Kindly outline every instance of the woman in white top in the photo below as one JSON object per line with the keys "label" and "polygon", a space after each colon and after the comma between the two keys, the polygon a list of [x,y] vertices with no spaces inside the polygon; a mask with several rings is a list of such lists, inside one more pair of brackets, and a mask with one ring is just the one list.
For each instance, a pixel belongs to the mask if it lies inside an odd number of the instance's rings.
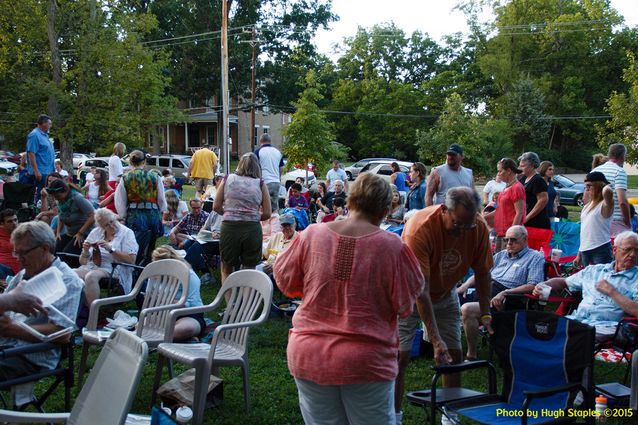
{"label": "woman in white top", "polygon": [[[86,303],[90,306],[93,300],[98,299],[100,294],[99,280],[110,276],[113,262],[128,263],[133,263],[139,248],[133,231],[119,223],[115,214],[106,208],[100,208],[95,213],[95,219],[97,226],[90,232],[83,245],[79,261],[82,266],[73,270],[85,281],[85,289]],[[132,284],[132,269],[128,267],[117,266],[113,276],[118,278],[126,295],[130,292]]]}
{"label": "woman in white top", "polygon": [[109,191],[109,187],[107,181],[107,172],[101,169],[97,169],[94,175],[94,180],[91,182],[87,182],[86,185],[82,188],[86,193],[86,198],[90,201],[94,208],[98,208],[101,201],[100,197],[104,195]]}
{"label": "woman in white top", "polygon": [[493,203],[493,195],[498,192],[502,192],[506,186],[506,182],[502,181],[501,177],[498,173],[495,178],[495,179],[488,181],[483,190],[483,205],[486,206]]}
{"label": "woman in white top", "polygon": [[613,200],[613,192],[603,173],[599,172],[590,172],[585,179],[585,190],[584,199],[586,203],[581,213],[581,227],[579,252],[574,263],[586,266],[593,264],[606,264],[612,261],[611,233],[610,229],[614,205]]}
{"label": "woman in white top", "polygon": [[121,158],[123,157],[126,151],[126,147],[123,143],[119,142],[114,144],[113,153],[109,159],[108,166],[108,185],[113,189],[115,189],[117,185],[118,179],[124,172]]}

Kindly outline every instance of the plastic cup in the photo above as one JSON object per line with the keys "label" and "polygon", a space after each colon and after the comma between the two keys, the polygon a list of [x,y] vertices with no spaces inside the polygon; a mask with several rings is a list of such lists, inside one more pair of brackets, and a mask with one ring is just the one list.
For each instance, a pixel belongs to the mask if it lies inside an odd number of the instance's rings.
{"label": "plastic cup", "polygon": [[543,284],[538,284],[542,286],[540,286],[541,291],[542,291],[539,297],[539,302],[541,305],[545,305],[551,293],[552,288],[550,286]]}
{"label": "plastic cup", "polygon": [[563,251],[559,249],[552,249],[551,254],[551,261],[554,262],[559,262],[560,259],[562,255]]}
{"label": "plastic cup", "polygon": [[190,407],[186,406],[182,406],[177,409],[175,413],[176,420],[178,424],[182,425],[186,425],[192,420],[193,414],[192,410]]}

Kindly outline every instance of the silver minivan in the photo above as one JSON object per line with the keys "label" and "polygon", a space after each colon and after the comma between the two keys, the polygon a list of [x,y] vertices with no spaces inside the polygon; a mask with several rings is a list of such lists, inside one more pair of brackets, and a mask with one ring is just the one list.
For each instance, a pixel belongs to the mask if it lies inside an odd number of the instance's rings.
{"label": "silver minivan", "polygon": [[161,174],[162,171],[168,168],[172,169],[174,175],[178,178],[186,178],[186,174],[192,157],[188,155],[179,155],[151,155],[146,157],[146,169],[151,170],[157,170]]}

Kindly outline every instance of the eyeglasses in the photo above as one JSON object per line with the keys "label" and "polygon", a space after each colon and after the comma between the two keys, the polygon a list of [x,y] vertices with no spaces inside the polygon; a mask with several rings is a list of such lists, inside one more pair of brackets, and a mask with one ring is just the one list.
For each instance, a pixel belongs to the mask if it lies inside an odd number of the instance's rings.
{"label": "eyeglasses", "polygon": [[452,220],[452,224],[455,229],[464,230],[470,230],[476,228],[477,225],[476,222],[468,223],[470,224],[466,223],[459,222],[455,220]]}
{"label": "eyeglasses", "polygon": [[623,253],[627,253],[631,251],[633,251],[633,253],[638,254],[638,248],[626,247],[617,247],[616,249],[621,252]]}
{"label": "eyeglasses", "polygon": [[511,237],[506,237],[502,239],[505,244],[506,244],[510,242],[515,243],[521,238]]}
{"label": "eyeglasses", "polygon": [[23,251],[14,251],[13,250],[12,255],[16,258],[24,257],[36,249],[40,247],[41,246],[35,246],[31,248]]}

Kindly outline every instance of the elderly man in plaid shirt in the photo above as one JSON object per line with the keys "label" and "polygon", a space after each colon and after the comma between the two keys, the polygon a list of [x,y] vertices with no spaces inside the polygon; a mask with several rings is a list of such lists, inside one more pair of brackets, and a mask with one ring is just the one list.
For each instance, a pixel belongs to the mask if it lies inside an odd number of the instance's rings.
{"label": "elderly man in plaid shirt", "polygon": [[171,231],[169,237],[172,244],[180,249],[186,249],[190,246],[189,237],[197,235],[202,227],[203,227],[209,215],[210,214],[202,210],[202,205],[200,199],[192,199],[190,202],[190,206],[191,212],[181,219],[181,220]]}
{"label": "elderly man in plaid shirt", "polygon": [[[24,268],[13,278],[7,289],[9,293],[20,286],[21,282],[34,276],[51,267],[57,267],[62,273],[64,283],[67,289],[67,293],[51,305],[62,314],[58,314],[54,309],[49,309],[48,316],[41,315],[40,320],[32,326],[41,333],[47,335],[67,327],[73,326],[76,318],[83,286],[83,282],[69,266],[54,255],[55,249],[55,237],[51,229],[46,223],[39,221],[33,221],[20,224],[12,234],[12,242],[14,246],[14,253]],[[29,354],[19,357],[0,359],[0,381],[3,381],[35,373],[41,370],[54,369],[59,362],[61,351],[56,348],[47,351]],[[0,315],[0,345],[8,345],[19,347],[38,342],[37,338],[14,323],[8,315]],[[68,334],[59,339],[69,338]]]}
{"label": "elderly man in plaid shirt", "polygon": [[[503,241],[506,245],[506,249],[494,254],[494,265],[491,270],[492,282],[491,307],[500,310],[507,294],[520,294],[531,293],[537,284],[544,280],[544,272],[545,260],[542,254],[528,247],[528,236],[526,228],[520,225],[515,225],[508,229]],[[478,302],[466,302],[461,308],[462,319],[467,341],[467,351],[466,358],[470,360],[476,359],[476,345],[479,326],[480,309]],[[475,278],[471,277],[457,289],[457,293],[462,296],[466,295],[468,288],[472,286]]]}

